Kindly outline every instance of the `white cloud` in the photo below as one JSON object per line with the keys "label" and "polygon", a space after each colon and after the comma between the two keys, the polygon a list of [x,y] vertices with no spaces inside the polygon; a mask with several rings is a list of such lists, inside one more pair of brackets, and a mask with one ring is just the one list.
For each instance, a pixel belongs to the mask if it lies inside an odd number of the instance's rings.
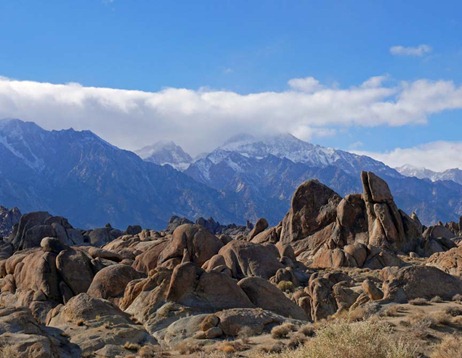
{"label": "white cloud", "polygon": [[295,90],[302,91],[308,93],[312,93],[321,90],[323,87],[318,80],[312,77],[307,77],[305,78],[297,78],[289,80],[288,83],[291,88]]}
{"label": "white cloud", "polygon": [[383,77],[374,77],[357,86],[342,88],[322,86],[315,78],[292,79],[288,82],[290,87],[287,91],[253,93],[244,95],[229,91],[218,91],[204,88],[197,90],[170,88],[155,92],[86,87],[75,83],[55,84],[0,78],[0,118],[18,118],[35,122],[47,129],[75,128],[91,130],[113,144],[123,148],[134,150],[162,139],[170,139],[182,145],[185,149],[193,154],[212,149],[234,134],[245,132],[260,134],[280,132],[289,132],[308,140],[316,136],[332,135],[338,129],[353,126],[373,127],[382,125],[395,126],[426,123],[430,115],[447,110],[462,108],[462,88],[449,81],[437,81],[421,80],[385,86]]}
{"label": "white cloud", "polygon": [[399,45],[400,46],[394,46],[390,48],[390,52],[392,55],[403,56],[407,56],[420,57],[431,52],[433,50],[432,49],[429,45],[423,44],[416,47],[407,47]]}
{"label": "white cloud", "polygon": [[389,152],[383,153],[356,151],[356,153],[369,156],[383,162],[392,167],[399,167],[408,164],[420,168],[426,168],[435,171],[442,171],[453,168],[458,168],[462,169],[462,142],[456,142],[438,141],[424,144],[419,146],[407,148],[397,148]]}

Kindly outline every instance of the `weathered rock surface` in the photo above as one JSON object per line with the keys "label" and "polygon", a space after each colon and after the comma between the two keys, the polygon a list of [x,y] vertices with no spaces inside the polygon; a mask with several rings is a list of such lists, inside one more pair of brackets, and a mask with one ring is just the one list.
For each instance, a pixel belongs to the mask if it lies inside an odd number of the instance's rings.
{"label": "weathered rock surface", "polygon": [[282,291],[264,279],[259,277],[248,277],[239,281],[238,285],[245,293],[253,304],[258,307],[271,311],[283,316],[301,320],[307,320],[308,317],[302,308],[286,297]]}
{"label": "weathered rock surface", "polygon": [[106,299],[113,301],[122,297],[129,282],[143,278],[147,275],[137,271],[130,266],[120,264],[116,264],[104,268],[95,275],[87,291],[88,295],[92,297]]}
{"label": "weathered rock surface", "polygon": [[81,350],[77,345],[73,344],[63,335],[61,330],[56,329],[42,325],[33,317],[29,309],[25,308],[8,308],[2,307],[0,310],[0,356],[5,357],[15,357],[58,358],[64,357],[75,358],[81,357]]}
{"label": "weathered rock surface", "polygon": [[218,310],[230,308],[251,307],[255,307],[247,296],[237,284],[235,280],[224,274],[217,272],[206,272],[196,266],[192,262],[187,262],[176,267],[173,272],[166,300],[171,301],[190,307],[198,308],[206,310]]}
{"label": "weathered rock surface", "polygon": [[427,265],[434,266],[447,273],[453,275],[460,277],[462,276],[462,245],[451,249],[445,252],[436,253],[429,257],[427,261]]}
{"label": "weathered rock surface", "polygon": [[336,215],[337,207],[341,200],[340,196],[328,187],[316,180],[310,180],[299,186],[293,196],[289,213],[287,214],[282,223],[281,242],[288,243],[303,239],[311,235],[324,228],[335,221]]}
{"label": "weathered rock surface", "polygon": [[247,276],[258,276],[267,279],[274,275],[279,268],[285,267],[279,262],[278,251],[273,245],[268,245],[264,246],[244,241],[233,240],[223,247],[217,253],[223,257],[227,267],[231,270],[233,278],[241,279]]}
{"label": "weathered rock surface", "polygon": [[446,273],[435,267],[423,266],[408,266],[400,269],[395,275],[391,275],[383,284],[384,299],[391,300],[395,302],[404,302],[416,298],[425,298],[430,299],[436,296],[440,296],[444,299],[450,299],[457,294],[462,294],[462,280]]}
{"label": "weathered rock surface", "polygon": [[14,236],[11,242],[15,250],[20,250],[28,248],[39,247],[42,239],[46,237],[53,237],[58,238],[60,242],[67,246],[84,244],[84,239],[80,232],[72,227],[66,219],[62,217],[55,217],[46,212],[32,212],[22,216],[16,229],[13,233]]}
{"label": "weathered rock surface", "polygon": [[[77,344],[81,349],[83,355],[91,354],[107,345],[123,346],[127,343],[137,344],[141,345],[146,344],[156,344],[155,339],[148,334],[142,326],[133,324],[128,315],[111,305],[109,301],[90,297],[89,295],[83,293],[71,298],[66,305],[57,307],[49,313],[47,325],[63,330],[70,338],[71,342]],[[126,355],[133,354],[129,350],[125,350]]]}
{"label": "weathered rock surface", "polygon": [[[340,267],[383,267],[389,264],[395,252],[407,252],[415,250],[422,234],[422,227],[417,218],[413,219],[398,209],[386,182],[371,172],[363,172],[361,176],[364,190],[363,195],[355,194],[349,195],[343,199],[333,191],[317,181],[312,180],[304,183],[298,188],[293,197],[291,207],[282,224],[280,239],[281,243],[290,243],[293,247],[298,260],[317,268]],[[378,252],[369,247],[379,248],[387,252],[378,256]]]}

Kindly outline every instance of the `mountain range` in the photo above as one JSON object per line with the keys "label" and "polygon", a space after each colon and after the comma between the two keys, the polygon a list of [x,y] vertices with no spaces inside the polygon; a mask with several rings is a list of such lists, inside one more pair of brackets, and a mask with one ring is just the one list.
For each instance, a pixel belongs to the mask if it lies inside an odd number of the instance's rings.
{"label": "mountain range", "polygon": [[457,168],[449,169],[442,172],[436,172],[425,168],[421,168],[410,165],[406,165],[396,168],[402,175],[416,177],[422,179],[429,179],[434,182],[437,181],[447,180],[455,182],[462,185],[462,170]]}
{"label": "mountain range", "polygon": [[359,173],[363,170],[373,171],[388,182],[399,207],[409,213],[415,211],[423,222],[458,220],[462,212],[462,185],[452,180],[434,181],[407,176],[371,158],[307,143],[287,134],[258,138],[243,134],[231,138],[215,150],[193,159],[179,146],[171,142],[157,143],[134,153],[120,149],[106,142],[91,132],[73,130],[47,131],[32,123],[15,119],[0,121],[0,205],[8,207],[18,206],[22,211],[43,210],[68,217],[73,224],[82,228],[101,226],[108,222],[117,227],[135,224],[153,228],[164,228],[170,216],[175,215],[192,218],[212,216],[221,223],[253,221],[264,216],[272,225],[280,221],[288,210],[291,196],[297,186],[307,179],[316,178],[343,195],[354,192],[362,192]]}

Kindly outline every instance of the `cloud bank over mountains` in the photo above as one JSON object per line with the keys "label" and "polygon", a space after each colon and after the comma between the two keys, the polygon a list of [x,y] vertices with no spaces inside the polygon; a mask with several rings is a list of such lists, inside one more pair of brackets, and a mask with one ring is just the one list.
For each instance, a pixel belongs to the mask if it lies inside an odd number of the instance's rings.
{"label": "cloud bank over mountains", "polygon": [[156,92],[92,87],[86,87],[76,83],[56,84],[0,78],[0,118],[18,118],[33,121],[48,129],[74,128],[78,130],[89,129],[115,145],[127,149],[134,150],[162,139],[169,139],[181,144],[188,152],[195,154],[212,149],[223,142],[225,138],[238,133],[269,134],[280,132],[289,132],[302,139],[309,140],[318,136],[334,135],[339,129],[351,127],[400,126],[425,124],[432,114],[462,108],[462,88],[451,81],[434,81],[423,79],[410,82],[392,82],[384,76],[370,78],[359,85],[346,88],[324,85],[312,77],[291,79],[286,90],[278,92],[266,92],[243,94],[222,90],[204,89],[166,88]]}
{"label": "cloud bank over mountains", "polygon": [[363,151],[353,151],[355,154],[366,155],[383,162],[392,167],[400,167],[406,164],[412,163],[415,167],[422,168],[426,168],[437,172],[441,172],[447,169],[456,168],[462,168],[462,142],[453,142],[438,141],[408,148],[397,148],[391,151],[384,153],[379,153]]}

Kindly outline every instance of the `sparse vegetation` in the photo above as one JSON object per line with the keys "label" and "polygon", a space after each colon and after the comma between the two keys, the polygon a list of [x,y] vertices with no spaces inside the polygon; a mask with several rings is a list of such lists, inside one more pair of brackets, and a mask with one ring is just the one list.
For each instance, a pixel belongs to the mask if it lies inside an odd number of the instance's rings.
{"label": "sparse vegetation", "polygon": [[292,292],[294,292],[295,288],[294,284],[290,281],[280,281],[277,285],[277,286],[281,291],[289,293]]}
{"label": "sparse vegetation", "polygon": [[333,357],[352,358],[410,358],[415,356],[416,348],[414,345],[395,336],[390,328],[382,323],[376,322],[365,321],[353,323],[341,322],[332,323],[317,331],[317,335],[303,346],[295,350],[288,350],[277,356],[281,358],[329,358]]}
{"label": "sparse vegetation", "polygon": [[416,298],[409,301],[409,304],[418,306],[422,306],[429,305],[429,301],[427,299],[423,298]]}
{"label": "sparse vegetation", "polygon": [[447,335],[442,341],[433,351],[430,357],[433,358],[458,358],[462,357],[462,336],[458,335]]}
{"label": "sparse vegetation", "polygon": [[124,345],[124,348],[130,351],[138,352],[138,350],[142,347],[138,344],[130,342],[126,342]]}
{"label": "sparse vegetation", "polygon": [[281,339],[288,338],[289,333],[290,333],[296,330],[296,328],[294,324],[290,323],[284,323],[280,325],[272,328],[271,332],[271,336],[275,339]]}
{"label": "sparse vegetation", "polygon": [[435,303],[441,303],[445,301],[439,296],[434,296],[430,301],[430,302]]}
{"label": "sparse vegetation", "polygon": [[176,345],[175,349],[181,354],[183,355],[196,353],[202,351],[202,347],[197,343],[190,339],[183,341],[177,345]]}
{"label": "sparse vegetation", "polygon": [[20,353],[18,352],[16,347],[12,346],[4,346],[0,348],[0,357],[3,358],[18,358],[20,357]]}

